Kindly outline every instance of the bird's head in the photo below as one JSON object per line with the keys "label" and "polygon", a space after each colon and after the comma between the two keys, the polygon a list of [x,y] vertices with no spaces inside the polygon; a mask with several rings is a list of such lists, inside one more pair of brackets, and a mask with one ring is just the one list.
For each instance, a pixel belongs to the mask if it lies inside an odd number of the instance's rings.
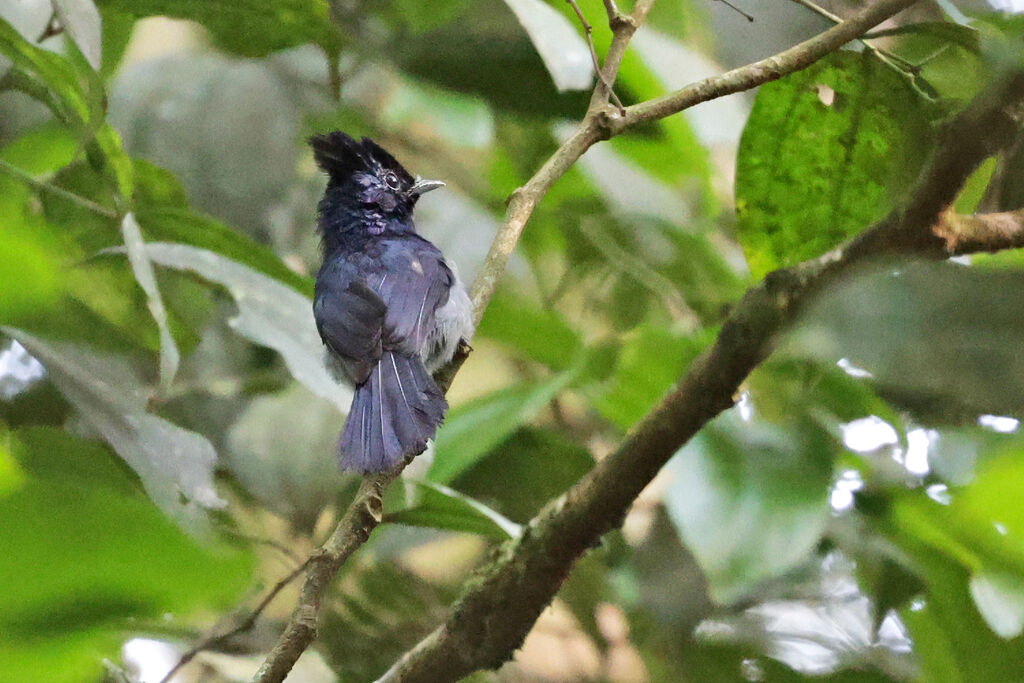
{"label": "bird's head", "polygon": [[329,175],[328,196],[335,192],[335,201],[355,204],[351,208],[377,217],[385,223],[409,217],[420,195],[428,191],[444,186],[444,182],[419,179],[411,175],[392,155],[367,137],[359,141],[340,131],[312,136],[309,140],[318,166]]}

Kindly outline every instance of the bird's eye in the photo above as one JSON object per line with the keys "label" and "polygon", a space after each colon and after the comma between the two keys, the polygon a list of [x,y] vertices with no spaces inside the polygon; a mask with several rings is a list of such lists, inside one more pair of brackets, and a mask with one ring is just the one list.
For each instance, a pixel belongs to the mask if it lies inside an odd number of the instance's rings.
{"label": "bird's eye", "polygon": [[388,172],[384,178],[385,183],[390,189],[395,190],[400,189],[398,176],[392,172]]}

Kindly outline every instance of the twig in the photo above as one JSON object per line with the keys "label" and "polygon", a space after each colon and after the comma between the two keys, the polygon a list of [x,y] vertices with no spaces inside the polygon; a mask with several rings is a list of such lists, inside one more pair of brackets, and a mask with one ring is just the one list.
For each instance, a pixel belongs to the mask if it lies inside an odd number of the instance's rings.
{"label": "twig", "polygon": [[625,116],[608,119],[611,136],[638,124],[660,119],[711,99],[747,90],[803,69],[849,42],[855,40],[867,30],[912,5],[917,0],[879,0],[856,14],[818,35],[806,41],[766,59],[702,80],[669,94],[627,107]]}
{"label": "twig", "polygon": [[624,113],[625,108],[621,101],[615,93],[611,83],[605,77],[603,73],[592,37],[592,27],[586,19],[576,0],[565,0],[575,12],[585,31],[586,38],[592,59],[593,66],[598,79],[608,91],[611,98],[620,111],[620,113]]}
{"label": "twig", "polygon": [[236,636],[249,631],[255,626],[256,621],[272,600],[306,568],[315,556],[312,556],[281,579],[273,587],[254,609],[237,625],[229,631],[219,635],[208,635],[181,656],[178,662],[165,674],[159,683],[168,683],[179,670],[190,662],[201,652],[215,648],[227,643]]}
{"label": "twig", "polygon": [[[538,202],[591,146],[638,124],[663,118],[695,105],[728,94],[746,90],[805,68],[910,5],[916,0],[880,0],[853,17],[807,41],[773,57],[694,84],[654,100],[627,107],[625,116],[607,106],[609,95],[602,81],[595,90],[585,117],[576,130],[524,185],[513,192],[509,199],[505,221],[495,238],[470,291],[474,309],[474,323],[478,325],[521,235]],[[327,543],[321,548],[319,557],[310,567],[298,604],[287,627],[255,677],[255,683],[280,683],[315,637],[320,606],[331,580],[350,555],[364,543],[381,519],[381,492],[399,475],[400,469],[365,481]],[[613,84],[629,41],[653,5],[653,0],[637,0],[630,15],[622,14],[612,0],[604,0],[614,36],[605,58],[604,77]],[[408,666],[429,676],[418,680],[444,680],[430,677],[430,669],[419,669],[423,654],[433,651],[423,643],[394,666],[387,680],[400,680]],[[450,365],[439,372],[449,381],[469,353],[463,347]],[[533,537],[528,528],[520,542],[528,543]],[[521,641],[532,620],[521,631],[513,631]],[[492,664],[488,661],[470,663],[476,668]],[[499,619],[503,608],[495,607],[493,614]],[[454,670],[465,671],[469,663],[463,663]],[[478,651],[476,647],[468,647],[464,654]],[[510,621],[511,629],[524,626]],[[571,562],[561,570],[568,572]]]}
{"label": "twig", "polygon": [[580,231],[602,255],[613,269],[630,277],[661,301],[665,309],[676,323],[689,330],[695,330],[701,321],[695,312],[688,304],[677,286],[666,276],[648,267],[646,263],[628,250],[619,245],[611,236],[602,232],[593,218],[584,218],[580,223]]}
{"label": "twig", "polygon": [[297,563],[303,560],[290,548],[284,544],[272,539],[243,533],[225,526],[220,527],[222,532],[239,539],[256,544],[267,546],[276,550],[289,559]]}
{"label": "twig", "polygon": [[38,179],[29,173],[11,164],[4,160],[0,159],[0,171],[19,179],[26,184],[38,190],[50,193],[67,200],[99,215],[116,220],[118,215],[116,211],[44,181]]}
{"label": "twig", "polygon": [[[732,406],[735,394],[745,377],[768,356],[778,335],[814,293],[837,276],[871,258],[881,256],[943,258],[949,255],[933,228],[943,208],[937,201],[956,192],[985,157],[1012,140],[1021,122],[1005,105],[1024,101],[1024,71],[1012,80],[982,95],[948,127],[943,147],[934,155],[911,192],[908,204],[865,231],[858,239],[822,257],[770,274],[735,306],[713,346],[696,359],[667,397],[633,429],[614,453],[602,460],[566,493],[549,503],[525,528],[521,537],[504,544],[451,610],[448,619],[400,659],[377,683],[445,683],[482,668],[496,668],[507,662],[568,575],[577,558],[597,543],[601,536],[619,525],[630,505],[673,454],[717,414]],[[986,249],[1018,247],[1024,240],[1024,226],[1009,234],[987,234],[982,241]],[[894,233],[904,238],[895,242],[889,239]]]}
{"label": "twig", "polygon": [[718,0],[748,20],[748,22],[754,22],[755,18],[751,15],[738,7],[728,0]]}
{"label": "twig", "polygon": [[616,4],[614,0],[604,0],[604,4],[611,24],[614,24],[616,18],[621,16],[621,13]]}
{"label": "twig", "polygon": [[35,42],[39,43],[51,37],[61,34],[64,29],[61,23],[59,22],[56,10],[51,10],[51,14],[43,30]]}
{"label": "twig", "polygon": [[[875,47],[870,41],[866,34],[857,40],[869,51],[882,61],[903,74],[917,75],[921,65],[916,65],[889,51]],[[843,18],[809,0],[791,0],[836,24],[841,22]]]}

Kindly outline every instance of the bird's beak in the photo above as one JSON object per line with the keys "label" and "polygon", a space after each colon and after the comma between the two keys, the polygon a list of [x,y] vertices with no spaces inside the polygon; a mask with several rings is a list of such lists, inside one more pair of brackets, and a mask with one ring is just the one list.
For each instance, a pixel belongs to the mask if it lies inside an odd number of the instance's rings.
{"label": "bird's beak", "polygon": [[425,193],[445,186],[447,184],[442,181],[436,180],[428,180],[417,178],[413,185],[410,189],[410,193],[417,196]]}

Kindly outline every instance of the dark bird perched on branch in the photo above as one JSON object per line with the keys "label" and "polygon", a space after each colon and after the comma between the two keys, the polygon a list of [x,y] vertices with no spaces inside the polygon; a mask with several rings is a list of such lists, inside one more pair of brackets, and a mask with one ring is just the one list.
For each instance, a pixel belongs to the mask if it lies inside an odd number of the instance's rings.
{"label": "dark bird perched on branch", "polygon": [[443,419],[448,405],[430,373],[451,359],[460,340],[472,335],[471,305],[464,286],[436,246],[417,234],[411,214],[420,194],[441,187],[445,183],[414,178],[386,151],[366,137],[360,142],[339,131],[310,138],[317,165],[329,175],[327,188],[319,206],[319,228],[322,238],[323,263],[315,280],[314,317],[333,366],[355,385],[353,402],[338,444],[340,468],[366,473],[388,471],[407,458],[421,453]]}

